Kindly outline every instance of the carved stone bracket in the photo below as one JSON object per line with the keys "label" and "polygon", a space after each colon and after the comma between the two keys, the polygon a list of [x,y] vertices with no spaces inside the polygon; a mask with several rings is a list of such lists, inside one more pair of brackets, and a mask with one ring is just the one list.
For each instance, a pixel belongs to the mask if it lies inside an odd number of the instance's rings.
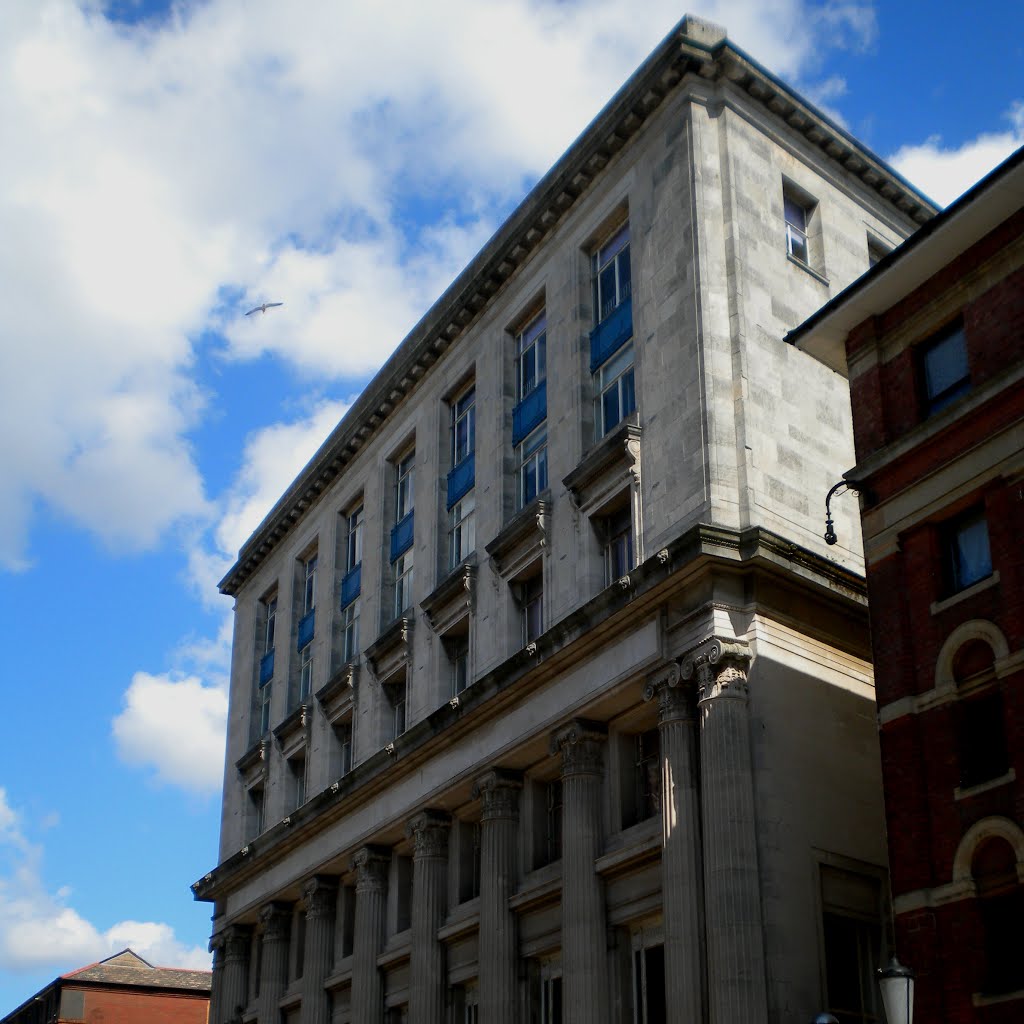
{"label": "carved stone bracket", "polygon": [[428,809],[417,814],[406,825],[406,835],[414,840],[414,859],[437,858],[447,857],[451,817],[447,813]]}
{"label": "carved stone bracket", "polygon": [[480,799],[482,803],[481,822],[498,819],[509,819],[518,820],[519,812],[519,793],[523,785],[520,773],[501,769],[493,769],[478,778],[474,784],[472,794],[474,799]]}
{"label": "carved stone bracket", "polygon": [[607,727],[601,723],[577,719],[551,733],[550,746],[550,754],[562,753],[562,776],[581,774],[600,774],[603,770],[603,754],[607,739]]}
{"label": "carved stone bracket", "polygon": [[437,635],[443,635],[456,624],[472,613],[475,605],[477,570],[475,559],[471,559],[454,569],[420,605],[430,629]]}
{"label": "carved stone bracket", "polygon": [[752,655],[748,644],[742,641],[731,641],[712,636],[703,641],[680,659],[680,667],[683,680],[696,679],[699,702],[720,698],[746,699],[748,695],[747,674]]}

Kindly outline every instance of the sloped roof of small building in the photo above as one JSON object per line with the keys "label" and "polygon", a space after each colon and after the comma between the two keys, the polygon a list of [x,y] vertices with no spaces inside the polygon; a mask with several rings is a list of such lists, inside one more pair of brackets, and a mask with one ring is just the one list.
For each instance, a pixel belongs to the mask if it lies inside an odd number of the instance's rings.
{"label": "sloped roof of small building", "polygon": [[200,992],[210,990],[212,973],[208,971],[154,966],[128,947],[118,953],[99,962],[82,967],[61,976],[63,982],[80,982],[116,986],[137,986],[193,990]]}

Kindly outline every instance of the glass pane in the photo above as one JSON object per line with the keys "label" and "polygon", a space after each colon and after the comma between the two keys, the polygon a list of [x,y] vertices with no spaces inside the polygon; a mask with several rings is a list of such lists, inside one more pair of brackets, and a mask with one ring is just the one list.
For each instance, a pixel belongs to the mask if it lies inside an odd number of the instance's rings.
{"label": "glass pane", "polygon": [[963,589],[991,575],[992,569],[986,521],[982,516],[959,527],[956,533],[953,556],[955,560],[954,574],[956,589]]}
{"label": "glass pane", "polygon": [[805,208],[793,199],[785,196],[784,201],[784,214],[786,223],[798,229],[801,235],[806,233],[806,212]]}
{"label": "glass pane", "polygon": [[616,285],[616,270],[614,264],[609,264],[600,273],[598,279],[599,320],[603,320],[613,311],[617,304]]}
{"label": "glass pane", "polygon": [[606,433],[614,427],[620,421],[619,388],[613,384],[602,396],[602,433]]}
{"label": "glass pane", "polygon": [[951,400],[955,395],[960,393],[957,386],[966,383],[968,376],[968,366],[965,339],[962,331],[957,331],[929,347],[924,354],[924,365],[926,394],[932,406],[933,411],[941,406],[941,399]]}
{"label": "glass pane", "polygon": [[619,303],[623,302],[630,296],[631,292],[630,261],[630,251],[627,247],[621,254],[618,260]]}

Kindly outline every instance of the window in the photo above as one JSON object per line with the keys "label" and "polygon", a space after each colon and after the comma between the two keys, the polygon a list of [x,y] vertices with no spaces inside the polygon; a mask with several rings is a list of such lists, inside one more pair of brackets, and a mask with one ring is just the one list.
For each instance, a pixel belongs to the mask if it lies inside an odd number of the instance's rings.
{"label": "window", "polygon": [[333,728],[336,743],[337,757],[336,764],[337,776],[342,777],[348,774],[352,767],[352,751],[353,747],[352,734],[352,725],[350,720],[336,724]]}
{"label": "window", "polygon": [[475,497],[472,490],[451,507],[449,514],[449,543],[450,555],[449,562],[450,568],[454,568],[467,558],[475,549]]}
{"label": "window", "polygon": [[543,592],[542,577],[538,575],[524,581],[521,585],[520,604],[523,629],[523,645],[528,644],[535,640],[543,631]]}
{"label": "window", "polygon": [[633,356],[633,345],[631,341],[622,347],[615,355],[602,365],[595,375],[596,385],[596,419],[599,437],[605,435],[636,409]]}
{"label": "window", "polygon": [[876,974],[881,958],[881,878],[822,863],[820,870],[824,951],[826,1008],[842,1024],[876,1024],[880,1019]]}
{"label": "window", "polygon": [[265,736],[270,731],[271,715],[271,705],[272,689],[269,680],[259,688],[258,695],[259,723],[259,737]]}
{"label": "window", "polygon": [[451,691],[454,697],[461,693],[469,684],[469,640],[468,635],[462,635],[447,640],[445,645],[449,663],[451,678]]}
{"label": "window", "polygon": [[633,958],[633,986],[634,1020],[637,1024],[666,1024],[665,974],[664,945],[659,945],[634,947]]}
{"label": "window", "polygon": [[945,572],[947,589],[950,594],[956,593],[991,575],[992,569],[986,518],[982,507],[971,510],[951,522],[944,529]]}
{"label": "window", "polygon": [[313,662],[313,644],[309,642],[301,649],[300,659],[299,700],[303,701],[310,696],[312,688]]}
{"label": "window", "polygon": [[343,631],[342,650],[342,661],[346,664],[356,659],[359,649],[359,601],[355,600],[342,611],[342,627]]}
{"label": "window", "polygon": [[970,388],[970,382],[966,343],[962,325],[956,326],[923,345],[920,355],[926,415],[931,415],[946,407]]}
{"label": "window", "polygon": [[562,977],[558,976],[546,976],[542,978],[541,985],[540,1016],[541,1024],[562,1024]]}
{"label": "window", "polygon": [[386,687],[388,699],[390,704],[390,736],[392,740],[396,739],[406,731],[406,713],[407,691],[405,680],[390,684]]}
{"label": "window", "polygon": [[395,579],[394,606],[394,617],[396,618],[412,605],[413,599],[412,589],[413,581],[413,553],[411,549],[398,557],[393,566]]}
{"label": "window", "polygon": [[458,466],[475,451],[475,387],[471,387],[451,404],[451,466]]}
{"label": "window", "polygon": [[603,322],[620,305],[631,297],[629,227],[628,222],[617,229],[613,235],[594,252],[593,259],[594,301],[597,323]]}
{"label": "window", "polygon": [[316,553],[303,562],[303,594],[302,601],[303,615],[307,614],[313,610],[315,605],[315,599],[317,564],[317,557]]}
{"label": "window", "polygon": [[475,985],[453,987],[451,1001],[453,1009],[452,1021],[456,1024],[479,1024],[478,990]]}
{"label": "window", "polygon": [[632,824],[645,820],[659,813],[661,801],[661,780],[660,739],[659,730],[655,728],[633,736],[634,800],[634,815]]}
{"label": "window", "polygon": [[548,483],[547,472],[547,431],[545,423],[529,435],[517,448],[517,454],[519,489],[519,507],[525,507],[547,488]]}
{"label": "window", "polygon": [[1009,769],[1009,760],[1005,734],[1002,697],[998,689],[990,689],[983,693],[960,701],[956,706],[956,720],[960,770],[960,786],[966,788],[1003,776]]}
{"label": "window", "polygon": [[396,467],[396,485],[395,522],[397,523],[404,519],[414,509],[414,470],[415,452],[413,451],[400,460]]}
{"label": "window", "polygon": [[247,791],[249,827],[248,832],[249,838],[256,838],[266,829],[266,797],[265,788],[262,784],[251,788]]}
{"label": "window", "polygon": [[810,266],[808,239],[808,225],[810,218],[810,209],[792,195],[784,194],[784,215],[786,231],[786,243],[788,255],[806,265]]}
{"label": "window", "polygon": [[1013,847],[1003,837],[991,837],[981,843],[972,858],[971,872],[977,886],[979,914],[983,933],[984,971],[978,986],[987,994],[999,994],[1024,988],[1024,944],[1020,924],[1024,916],[1024,887],[1018,881],[1017,860]]}
{"label": "window", "polygon": [[542,311],[529,322],[526,327],[516,335],[516,399],[518,403],[526,398],[546,377],[546,312]]}
{"label": "window", "polygon": [[274,650],[275,646],[276,615],[277,613],[277,598],[275,594],[264,603],[263,655]]}
{"label": "window", "polygon": [[633,553],[633,534],[630,507],[626,506],[607,517],[605,524],[606,537],[605,548],[606,582],[610,584],[628,574],[634,566]]}
{"label": "window", "polygon": [[345,567],[346,572],[350,572],[361,565],[364,515],[364,510],[362,504],[346,516],[346,534]]}
{"label": "window", "polygon": [[290,778],[291,798],[292,809],[299,809],[306,801],[306,760],[303,756],[293,758],[288,761],[288,766]]}

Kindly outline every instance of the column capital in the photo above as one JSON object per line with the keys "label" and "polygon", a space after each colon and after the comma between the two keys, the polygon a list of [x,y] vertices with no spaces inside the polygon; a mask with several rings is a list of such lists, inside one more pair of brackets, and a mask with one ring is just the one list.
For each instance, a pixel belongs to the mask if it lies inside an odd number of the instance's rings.
{"label": "column capital", "polygon": [[338,883],[335,876],[317,875],[307,880],[302,889],[302,894],[306,904],[307,919],[333,916]]}
{"label": "column capital", "polygon": [[695,679],[698,687],[698,701],[702,702],[716,698],[728,698],[745,700],[748,694],[747,685],[747,672],[752,656],[749,645],[743,641],[729,640],[711,636],[700,643],[680,659],[680,669],[683,680]]}
{"label": "column capital", "polygon": [[251,946],[252,927],[244,924],[232,924],[221,933],[223,937],[223,949],[225,961],[232,960],[248,960]]}
{"label": "column capital", "polygon": [[283,941],[287,938],[292,916],[292,904],[281,901],[273,901],[260,908],[259,919],[265,942]]}
{"label": "column capital", "polygon": [[388,847],[376,846],[364,846],[356,852],[352,859],[352,865],[357,872],[356,893],[362,893],[386,889],[388,873],[391,861],[391,851]]}
{"label": "column capital", "polygon": [[445,812],[430,809],[426,809],[413,817],[406,825],[406,835],[414,840],[414,860],[425,858],[443,858],[447,856],[451,816]]}
{"label": "column capital", "polygon": [[482,822],[498,819],[507,819],[518,820],[518,796],[523,784],[521,773],[501,769],[493,769],[477,779],[473,787],[473,797],[482,801]]}
{"label": "column capital", "polygon": [[577,718],[551,733],[550,750],[551,754],[562,753],[562,776],[581,774],[600,774],[603,769],[603,751],[607,738],[607,727],[602,723]]}
{"label": "column capital", "polygon": [[645,701],[658,700],[659,714],[659,725],[674,721],[692,721],[696,718],[693,697],[693,686],[688,683],[684,686],[681,669],[676,661],[672,661],[650,674],[644,684],[643,697]]}

